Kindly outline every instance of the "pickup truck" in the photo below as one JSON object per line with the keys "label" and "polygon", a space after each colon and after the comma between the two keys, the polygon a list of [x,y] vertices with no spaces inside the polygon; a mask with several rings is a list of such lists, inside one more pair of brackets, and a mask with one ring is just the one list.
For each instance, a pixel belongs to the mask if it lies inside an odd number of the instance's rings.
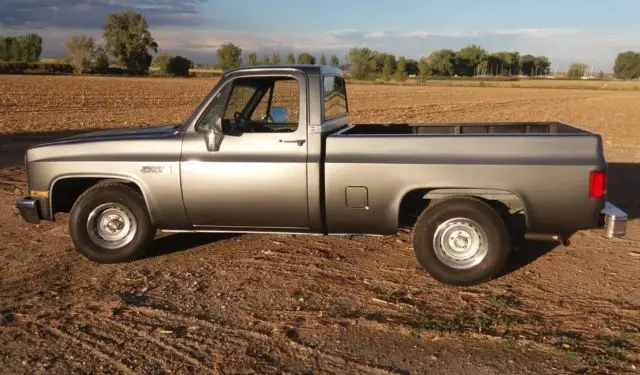
{"label": "pickup truck", "polygon": [[16,203],[25,222],[55,221],[56,213],[69,213],[70,236],[77,251],[97,263],[125,262],[143,257],[158,231],[179,232],[284,233],[326,235],[392,235],[409,225],[416,262],[434,279],[450,285],[469,285],[489,281],[501,271],[516,240],[528,238],[563,242],[580,229],[600,229],[607,238],[625,235],[627,215],[606,199],[607,168],[600,135],[558,122],[539,122],[408,124],[354,124],[350,120],[344,74],[340,69],[313,65],[283,65],[239,68],[227,71],[184,123],[132,129],[103,130],[65,138],[28,148],[25,158],[29,194]]}

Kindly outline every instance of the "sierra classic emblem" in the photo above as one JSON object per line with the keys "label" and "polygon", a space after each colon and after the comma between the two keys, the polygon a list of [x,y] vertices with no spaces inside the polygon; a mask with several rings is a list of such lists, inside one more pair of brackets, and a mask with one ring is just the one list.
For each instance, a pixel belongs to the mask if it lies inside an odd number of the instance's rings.
{"label": "sierra classic emblem", "polygon": [[141,171],[143,173],[148,174],[146,173],[159,174],[170,174],[171,172],[171,167],[169,167],[154,165],[156,166],[142,166]]}

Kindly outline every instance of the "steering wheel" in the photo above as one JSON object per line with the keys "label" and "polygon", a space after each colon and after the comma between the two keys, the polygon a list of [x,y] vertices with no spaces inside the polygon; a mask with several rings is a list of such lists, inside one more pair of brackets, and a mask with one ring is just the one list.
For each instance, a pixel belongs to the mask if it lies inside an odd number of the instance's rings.
{"label": "steering wheel", "polygon": [[247,120],[243,117],[242,116],[240,112],[234,112],[234,119],[236,126],[240,131],[244,132],[248,131],[253,132],[253,129],[249,126],[247,126]]}

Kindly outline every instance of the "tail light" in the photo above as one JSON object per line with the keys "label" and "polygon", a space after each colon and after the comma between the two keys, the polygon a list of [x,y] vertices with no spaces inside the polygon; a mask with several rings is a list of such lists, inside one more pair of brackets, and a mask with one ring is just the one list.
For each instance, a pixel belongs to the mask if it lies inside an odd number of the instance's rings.
{"label": "tail light", "polygon": [[606,193],[606,172],[602,171],[591,171],[589,178],[589,198],[599,199],[604,197]]}

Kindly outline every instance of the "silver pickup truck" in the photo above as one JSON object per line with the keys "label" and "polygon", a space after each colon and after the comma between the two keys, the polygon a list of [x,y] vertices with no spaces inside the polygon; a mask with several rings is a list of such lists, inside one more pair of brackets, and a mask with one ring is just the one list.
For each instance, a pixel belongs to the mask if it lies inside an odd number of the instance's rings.
{"label": "silver pickup truck", "polygon": [[410,225],[414,250],[419,264],[435,279],[452,285],[468,285],[488,281],[500,272],[517,238],[564,240],[581,229],[602,228],[606,237],[625,235],[627,215],[606,199],[607,168],[600,135],[560,123],[352,124],[349,118],[347,92],[342,71],[325,66],[287,65],[238,68],[227,72],[183,124],[131,129],[105,130],[66,138],[29,148],[25,156],[29,195],[16,203],[25,222],[54,221],[56,213],[69,213],[70,236],[78,251],[94,261],[107,264],[141,258],[159,230],[171,232],[265,232],[332,235],[341,234],[393,235],[401,226]]}

